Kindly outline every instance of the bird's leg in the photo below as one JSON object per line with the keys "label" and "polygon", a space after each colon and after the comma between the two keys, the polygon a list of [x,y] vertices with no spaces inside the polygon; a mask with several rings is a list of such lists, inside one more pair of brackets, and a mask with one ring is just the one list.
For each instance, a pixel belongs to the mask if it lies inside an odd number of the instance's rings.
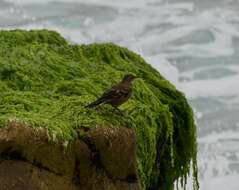
{"label": "bird's leg", "polygon": [[117,111],[122,117],[124,115],[123,112],[116,106],[112,106],[116,109],[114,110],[118,110]]}

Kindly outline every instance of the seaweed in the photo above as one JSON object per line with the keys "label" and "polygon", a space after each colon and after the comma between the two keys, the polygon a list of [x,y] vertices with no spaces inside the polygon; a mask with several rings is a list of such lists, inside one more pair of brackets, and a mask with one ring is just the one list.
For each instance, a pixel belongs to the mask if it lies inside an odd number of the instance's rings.
{"label": "seaweed", "polygon": [[[139,55],[125,48],[109,43],[82,45],[74,45],[69,43],[56,32],[45,30],[33,30],[29,31],[20,30],[0,31],[0,127],[5,127],[9,121],[16,120],[35,128],[47,128],[52,139],[57,138],[72,142],[77,136],[77,130],[81,128],[92,128],[104,126],[126,126],[135,130],[137,137],[137,162],[140,179],[143,189],[151,190],[158,189],[171,190],[175,188],[175,182],[180,181],[182,187],[186,189],[187,178],[192,169],[194,180],[194,190],[199,189],[197,174],[197,155],[196,128],[193,118],[193,113],[183,94],[164,78]],[[85,105],[99,97],[104,90],[120,80],[127,73],[132,73],[141,78],[135,81],[133,97],[119,108],[124,111],[124,117],[115,114],[113,108],[106,105],[96,109],[85,109]]]}

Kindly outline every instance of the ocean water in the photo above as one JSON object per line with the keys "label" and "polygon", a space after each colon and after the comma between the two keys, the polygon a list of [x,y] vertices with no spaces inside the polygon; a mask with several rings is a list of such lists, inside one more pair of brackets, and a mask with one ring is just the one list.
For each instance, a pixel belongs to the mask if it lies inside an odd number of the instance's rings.
{"label": "ocean water", "polygon": [[239,190],[239,0],[124,0],[118,1],[112,0],[0,0],[0,29],[25,28],[23,29],[44,28],[56,30],[73,43],[112,42],[119,44],[139,53],[151,64],[157,69],[179,89],[184,92],[194,109],[198,130],[200,182],[201,190]]}

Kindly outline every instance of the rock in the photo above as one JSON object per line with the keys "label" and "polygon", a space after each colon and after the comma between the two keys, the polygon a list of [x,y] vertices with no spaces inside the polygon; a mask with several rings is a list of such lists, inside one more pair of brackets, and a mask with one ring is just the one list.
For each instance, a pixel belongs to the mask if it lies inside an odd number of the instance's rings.
{"label": "rock", "polygon": [[30,189],[43,190],[48,189],[55,190],[71,190],[80,189],[84,190],[97,189],[110,189],[114,190],[129,189],[136,190],[141,189],[137,175],[136,160],[136,138],[133,130],[121,127],[112,129],[108,128],[92,129],[87,134],[87,140],[76,140],[72,142],[65,148],[62,142],[52,142],[47,137],[45,128],[40,131],[15,122],[11,122],[8,127],[0,128],[0,180],[0,190],[9,190]]}
{"label": "rock", "polygon": [[137,182],[138,178],[137,174],[136,159],[136,137],[134,131],[130,129],[124,128],[110,128],[97,128],[91,131],[87,134],[88,146],[98,151],[97,153],[99,158],[98,163],[99,161],[99,166],[104,168],[108,176],[111,176],[112,179],[124,180],[130,182]]}
{"label": "rock", "polygon": [[[192,169],[194,181],[194,189],[198,190],[197,171],[197,155],[196,128],[193,118],[193,113],[184,95],[179,91],[138,55],[127,49],[111,43],[94,44],[84,45],[70,44],[56,32],[45,30],[34,30],[30,31],[18,30],[11,31],[0,31],[0,159],[0,176],[1,188],[16,189],[85,189],[135,190],[139,189],[150,190],[158,189],[171,190],[177,181],[182,181],[182,187],[186,186],[187,177]],[[99,97],[103,91],[119,81],[124,75],[131,73],[139,77],[134,83],[133,96],[119,108],[124,112],[124,116],[119,116],[109,105],[104,105],[97,109],[86,109],[85,105]]]}

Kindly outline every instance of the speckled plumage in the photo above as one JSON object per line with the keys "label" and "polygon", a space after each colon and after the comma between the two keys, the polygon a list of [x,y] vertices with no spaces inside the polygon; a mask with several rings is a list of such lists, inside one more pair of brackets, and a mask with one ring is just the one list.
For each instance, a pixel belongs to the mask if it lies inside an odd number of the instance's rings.
{"label": "speckled plumage", "polygon": [[100,98],[93,102],[87,105],[86,108],[93,108],[99,106],[97,105],[105,104],[109,104],[115,108],[116,108],[125,102],[131,97],[132,93],[132,83],[136,77],[133,75],[129,74],[124,77],[121,82],[115,85],[108,90],[106,90]]}

